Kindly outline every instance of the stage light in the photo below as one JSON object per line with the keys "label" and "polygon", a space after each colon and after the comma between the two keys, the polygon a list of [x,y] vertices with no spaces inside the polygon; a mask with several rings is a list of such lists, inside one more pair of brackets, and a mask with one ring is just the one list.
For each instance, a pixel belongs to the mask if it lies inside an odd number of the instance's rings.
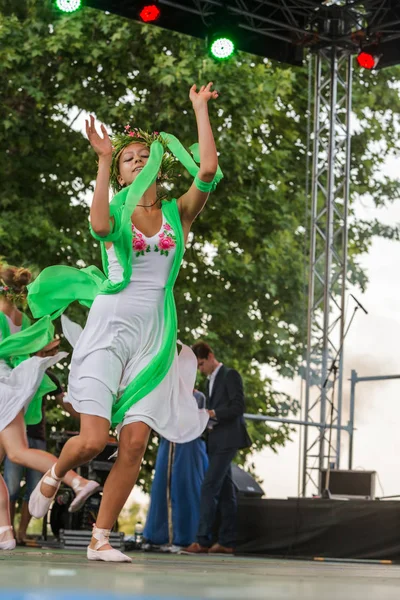
{"label": "stage light", "polygon": [[211,57],[218,61],[227,60],[233,56],[236,50],[236,39],[235,32],[236,30],[233,24],[226,26],[228,25],[221,26],[219,22],[218,24],[208,30],[207,39],[207,45],[208,51]]}
{"label": "stage light", "polygon": [[157,21],[161,14],[160,10],[156,4],[148,4],[144,6],[143,7],[141,11],[140,10],[139,16],[142,21],[146,23],[154,22]]}
{"label": "stage light", "polygon": [[82,0],[56,0],[55,3],[56,8],[65,13],[71,13],[76,11],[80,9],[82,4]]}
{"label": "stage light", "polygon": [[379,61],[380,57],[381,56],[371,54],[367,52],[363,51],[362,51],[358,54],[357,59],[357,61],[360,67],[370,70],[376,67]]}
{"label": "stage light", "polygon": [[209,47],[211,55],[217,60],[226,60],[230,58],[234,53],[235,49],[235,45],[232,39],[225,35],[215,35],[212,40]]}

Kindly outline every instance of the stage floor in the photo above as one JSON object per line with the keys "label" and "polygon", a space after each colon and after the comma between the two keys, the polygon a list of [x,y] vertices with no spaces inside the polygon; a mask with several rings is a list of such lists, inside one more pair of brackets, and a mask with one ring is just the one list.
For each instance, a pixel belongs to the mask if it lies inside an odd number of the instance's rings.
{"label": "stage floor", "polygon": [[192,556],[132,553],[133,564],[118,564],[87,562],[84,553],[80,551],[18,549],[11,553],[0,552],[0,600],[92,600],[96,599],[118,600],[213,599],[224,600],[263,599],[284,600],[288,599],[305,600],[363,600],[367,599],[398,600],[400,585],[400,566],[387,566],[374,564],[330,563],[318,563],[310,561],[279,560],[268,558]]}

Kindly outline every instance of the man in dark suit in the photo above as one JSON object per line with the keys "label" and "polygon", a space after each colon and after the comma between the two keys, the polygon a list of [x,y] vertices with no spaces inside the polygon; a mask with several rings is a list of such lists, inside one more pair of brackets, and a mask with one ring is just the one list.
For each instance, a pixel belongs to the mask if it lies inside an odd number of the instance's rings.
{"label": "man in dark suit", "polygon": [[[186,553],[194,554],[203,553],[233,553],[236,539],[236,521],[237,511],[236,492],[232,476],[231,463],[239,449],[250,447],[251,441],[247,432],[243,415],[245,408],[243,386],[241,376],[236,370],[228,368],[217,360],[210,346],[204,342],[197,342],[192,348],[197,358],[199,371],[208,377],[206,392],[207,406],[210,417],[207,433],[207,450],[209,458],[209,466],[203,482],[201,494],[199,527],[197,533],[197,540],[185,549]],[[217,543],[211,546],[213,532],[217,511],[220,515],[220,524]]]}

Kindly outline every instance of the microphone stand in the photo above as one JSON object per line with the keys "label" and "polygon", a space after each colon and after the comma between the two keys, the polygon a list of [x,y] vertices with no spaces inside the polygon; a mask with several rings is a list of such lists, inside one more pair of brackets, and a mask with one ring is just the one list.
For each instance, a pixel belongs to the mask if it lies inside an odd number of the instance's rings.
{"label": "microphone stand", "polygon": [[[335,390],[338,368],[337,359],[341,354],[345,340],[357,312],[359,308],[358,303],[354,308],[352,316],[344,335],[340,346],[333,360],[323,385],[323,389],[326,389],[330,376],[333,372],[334,375],[332,391],[332,395],[330,417],[330,427],[328,447],[328,465],[325,480],[324,488],[321,494],[321,499],[331,499],[331,493],[329,488],[331,468],[330,464],[333,418],[334,406]],[[324,436],[327,427],[325,422],[323,434]]]}

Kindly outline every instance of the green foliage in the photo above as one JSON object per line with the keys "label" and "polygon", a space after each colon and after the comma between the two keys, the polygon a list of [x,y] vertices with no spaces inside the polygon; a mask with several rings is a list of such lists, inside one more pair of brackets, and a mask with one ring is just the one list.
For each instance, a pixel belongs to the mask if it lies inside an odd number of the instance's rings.
{"label": "green foliage", "polygon": [[[260,365],[272,365],[281,375],[292,377],[298,368],[305,337],[305,263],[307,254],[306,179],[307,121],[307,72],[242,54],[230,61],[216,63],[207,57],[201,41],[90,9],[65,17],[52,10],[49,2],[36,0],[0,1],[0,34],[1,142],[0,252],[11,264],[29,264],[38,269],[51,264],[86,265],[99,263],[99,248],[88,232],[88,207],[84,196],[93,189],[97,161],[84,136],[74,129],[74,119],[84,111],[96,115],[110,131],[119,132],[126,123],[151,131],[171,131],[188,147],[197,139],[196,124],[188,96],[189,86],[213,81],[221,97],[209,108],[225,177],[195,224],[176,288],[181,340],[190,344],[194,338],[207,337],[220,360],[239,369],[244,377],[248,411],[280,415],[295,411],[299,403],[276,393],[272,381],[261,378]],[[380,175],[384,159],[399,148],[399,129],[396,125],[400,104],[396,82],[398,67],[376,73],[355,73],[353,108],[359,122],[353,140],[352,175],[352,199],[367,192],[380,207],[397,198],[398,182]],[[368,250],[373,235],[398,238],[398,228],[356,221],[351,211],[349,251],[349,277],[364,288],[367,280],[357,263],[359,254]],[[249,429],[257,450],[268,443],[275,451],[287,441],[291,431],[286,425],[275,428],[252,422]],[[141,483],[146,489],[154,463],[155,442],[147,453]],[[190,177],[185,173],[171,192],[177,197],[190,186]],[[64,417],[54,408],[50,421],[64,427]],[[71,317],[84,322],[84,312],[75,306]]]}
{"label": "green foliage", "polygon": [[142,505],[136,503],[132,503],[130,507],[124,508],[120,515],[118,519],[118,529],[126,535],[130,535],[134,534],[136,523],[140,522],[142,525],[145,521],[145,512],[143,509]]}

